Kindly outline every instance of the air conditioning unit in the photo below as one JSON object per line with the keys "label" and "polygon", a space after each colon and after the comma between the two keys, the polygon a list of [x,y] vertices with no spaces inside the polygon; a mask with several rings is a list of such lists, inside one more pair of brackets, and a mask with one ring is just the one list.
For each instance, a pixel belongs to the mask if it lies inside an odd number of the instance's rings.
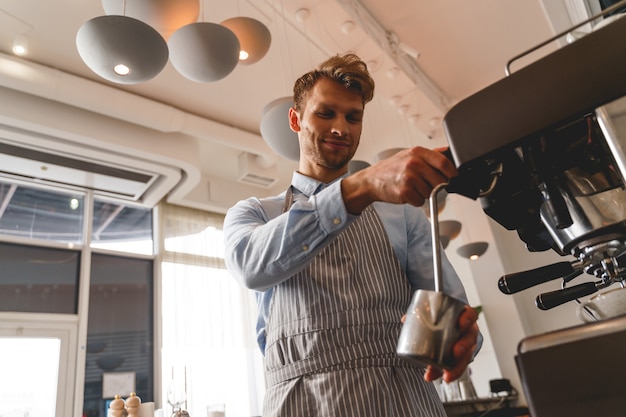
{"label": "air conditioning unit", "polygon": [[19,179],[44,184],[92,190],[94,194],[133,202],[146,207],[153,207],[175,187],[183,176],[179,169],[97,148],[66,142],[6,126],[0,126],[0,176]]}

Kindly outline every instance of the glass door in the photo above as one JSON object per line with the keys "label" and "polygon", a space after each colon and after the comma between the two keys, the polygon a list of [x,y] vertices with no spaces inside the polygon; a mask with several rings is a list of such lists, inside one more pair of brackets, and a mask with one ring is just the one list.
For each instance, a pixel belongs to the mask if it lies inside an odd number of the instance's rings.
{"label": "glass door", "polygon": [[0,370],[0,417],[65,417],[73,415],[74,384],[76,365],[76,323],[58,323],[27,321],[4,320],[0,318]]}

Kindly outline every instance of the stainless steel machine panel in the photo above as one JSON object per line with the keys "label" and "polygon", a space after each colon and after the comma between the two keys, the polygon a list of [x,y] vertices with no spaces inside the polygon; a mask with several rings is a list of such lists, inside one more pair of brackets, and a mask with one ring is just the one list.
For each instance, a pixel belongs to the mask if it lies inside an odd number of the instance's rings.
{"label": "stainless steel machine panel", "polygon": [[611,417],[626,416],[626,362],[623,357],[626,347],[626,315],[608,320],[579,326],[527,338],[520,342],[516,362],[522,381],[529,408],[533,417]]}

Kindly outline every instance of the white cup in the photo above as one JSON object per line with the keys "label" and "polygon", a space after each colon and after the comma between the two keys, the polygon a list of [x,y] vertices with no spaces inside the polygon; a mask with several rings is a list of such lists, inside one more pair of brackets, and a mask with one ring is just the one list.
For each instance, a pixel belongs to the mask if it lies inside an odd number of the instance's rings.
{"label": "white cup", "polygon": [[588,300],[580,304],[577,309],[577,314],[580,319],[585,322],[592,322],[618,316],[626,313],[626,288],[618,288],[600,293],[592,297]]}

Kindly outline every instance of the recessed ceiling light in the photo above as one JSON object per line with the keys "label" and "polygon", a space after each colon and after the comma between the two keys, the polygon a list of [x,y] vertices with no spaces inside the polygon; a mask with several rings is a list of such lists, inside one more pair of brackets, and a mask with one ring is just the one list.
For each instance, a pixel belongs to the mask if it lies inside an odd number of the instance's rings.
{"label": "recessed ceiling light", "polygon": [[15,36],[12,48],[13,53],[19,56],[23,56],[27,54],[28,52],[28,39],[25,35],[21,34]]}
{"label": "recessed ceiling light", "polygon": [[302,23],[303,22],[308,18],[310,14],[310,10],[306,8],[300,8],[295,12],[295,16],[297,21]]}
{"label": "recessed ceiling light", "polygon": [[340,27],[341,32],[347,35],[348,34],[352,33],[352,32],[356,26],[354,22],[350,20],[343,22]]}

